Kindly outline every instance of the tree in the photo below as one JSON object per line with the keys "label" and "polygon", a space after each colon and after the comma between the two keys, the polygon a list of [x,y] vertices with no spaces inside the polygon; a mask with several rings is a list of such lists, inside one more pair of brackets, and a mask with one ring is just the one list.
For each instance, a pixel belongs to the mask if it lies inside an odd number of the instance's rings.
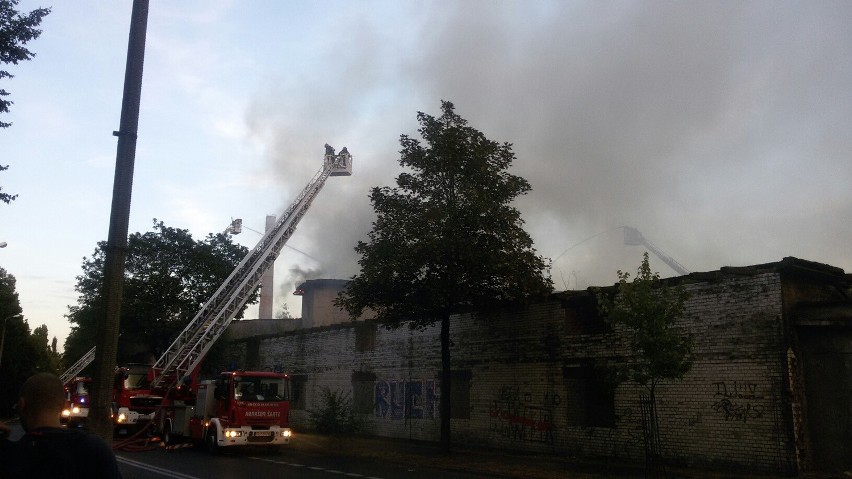
{"label": "tree", "polygon": [[[118,352],[118,362],[150,362],[160,356],[204,304],[215,292],[247,253],[247,248],[233,243],[229,235],[221,234],[210,234],[202,241],[195,241],[187,230],[169,227],[155,219],[152,232],[130,234],[128,244]],[[65,363],[71,364],[88,351],[95,343],[97,324],[101,319],[103,276],[106,243],[101,241],[91,258],[84,258],[82,274],[77,277],[76,290],[79,294],[77,305],[70,307],[68,317],[73,326],[65,345]],[[254,294],[248,302],[256,300]],[[242,317],[242,310],[236,317]]]}
{"label": "tree", "polygon": [[511,144],[491,141],[456,114],[452,103],[443,100],[440,118],[418,112],[419,132],[426,144],[402,134],[399,164],[409,170],[397,176],[396,187],[374,187],[369,198],[377,215],[368,242],[359,242],[355,249],[360,255],[361,272],[352,279],[336,301],[355,319],[368,309],[375,312],[378,320],[396,328],[405,322],[415,328],[441,324],[441,446],[446,451],[450,450],[451,389],[450,316],[461,313],[476,314],[508,305],[521,305],[532,297],[547,295],[552,289],[545,259],[537,255],[518,211],[509,203],[532,188],[527,181],[506,171],[515,159]]}
{"label": "tree", "polygon": [[646,465],[646,477],[666,477],[662,457],[662,449],[656,409],[656,388],[663,380],[679,380],[692,368],[692,338],[674,329],[674,322],[683,316],[687,295],[682,287],[671,287],[661,280],[659,273],[650,271],[649,256],[646,251],[635,278],[630,282],[630,274],[618,271],[619,281],[613,295],[597,291],[600,312],[615,325],[626,327],[630,338],[631,357],[625,365],[613,368],[617,380],[631,379],[649,390],[647,397],[639,397],[643,414],[643,436],[645,443]]}
{"label": "tree", "polygon": [[[7,204],[11,203],[11,202],[17,198],[18,194],[8,194],[2,192],[2,186],[0,186],[0,200]],[[0,172],[4,171],[8,169],[8,165],[4,166],[5,165],[0,165]]]}
{"label": "tree", "polygon": [[[43,17],[50,12],[49,8],[40,8],[23,15],[16,10],[18,0],[0,0],[0,62],[6,65],[11,64],[17,65],[19,61],[26,61],[31,59],[36,55],[24,47],[28,42],[39,37],[42,31],[38,29]],[[9,92],[0,87],[0,113],[8,113],[13,102],[3,98],[9,96]],[[0,200],[7,204],[16,199],[17,195],[3,193],[0,186]],[[13,77],[14,76],[4,69],[0,73],[0,79]],[[0,121],[0,128],[8,128],[12,124]],[[0,171],[8,170],[8,165],[0,165]]]}
{"label": "tree", "polygon": [[327,434],[335,436],[352,436],[360,430],[361,425],[354,411],[351,393],[339,390],[333,391],[327,387],[323,387],[320,391],[321,396],[317,408],[308,411],[309,420],[314,429],[321,434]]}
{"label": "tree", "polygon": [[598,302],[601,313],[613,323],[625,326],[630,335],[631,360],[617,372],[621,378],[631,379],[647,388],[652,398],[659,382],[680,379],[692,368],[692,339],[673,327],[675,321],[683,316],[684,306],[687,296],[682,287],[670,287],[660,279],[659,273],[651,272],[647,251],[635,277],[631,282],[629,273],[618,271],[619,280],[614,296],[598,291]]}
{"label": "tree", "polygon": [[0,417],[8,417],[12,406],[17,400],[19,388],[28,377],[37,372],[57,372],[57,363],[55,355],[51,355],[47,343],[47,327],[43,325],[37,328],[31,333],[29,325],[22,315],[22,310],[19,303],[15,277],[0,267],[0,320],[2,351],[0,359]]}
{"label": "tree", "polygon": [[[19,61],[29,61],[36,55],[25,47],[28,42],[38,38],[42,32],[38,28],[43,18],[50,13],[50,8],[39,8],[23,15],[15,9],[20,0],[0,0],[0,62],[7,65],[12,64],[17,65]],[[12,102],[3,98],[10,95],[5,89],[0,88],[0,113],[8,113]],[[15,77],[6,70],[0,70],[0,79],[7,78]],[[7,128],[12,124],[0,122],[0,128]]]}
{"label": "tree", "polygon": [[293,317],[290,311],[288,306],[285,302],[282,306],[281,310],[275,315],[276,319],[293,319]]}

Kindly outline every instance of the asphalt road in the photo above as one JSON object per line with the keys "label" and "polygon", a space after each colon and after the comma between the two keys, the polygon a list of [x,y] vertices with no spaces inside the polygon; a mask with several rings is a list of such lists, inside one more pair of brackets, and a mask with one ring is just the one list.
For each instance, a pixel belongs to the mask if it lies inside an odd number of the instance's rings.
{"label": "asphalt road", "polygon": [[444,479],[468,479],[482,476],[437,469],[419,468],[369,459],[310,454],[289,450],[276,454],[260,451],[244,449],[219,455],[212,455],[202,449],[189,448],[171,452],[160,450],[141,452],[117,452],[117,458],[124,479],[160,478],[191,479],[250,477],[280,477],[314,479],[344,478],[389,479],[399,478],[422,479],[440,477]]}
{"label": "asphalt road", "polygon": [[[344,478],[387,479],[403,478],[412,479],[423,479],[439,477],[443,479],[470,479],[481,475],[434,468],[406,465],[369,457],[336,456],[332,454],[300,451],[292,447],[287,447],[276,453],[254,448],[232,448],[223,453],[214,455],[199,447],[188,447],[174,451],[167,451],[160,448],[138,452],[116,451],[116,457],[124,479],[170,478],[177,479],[210,479],[244,477],[280,477],[314,479],[339,477]],[[17,421],[8,423],[11,428],[10,440],[18,440],[24,433]]]}

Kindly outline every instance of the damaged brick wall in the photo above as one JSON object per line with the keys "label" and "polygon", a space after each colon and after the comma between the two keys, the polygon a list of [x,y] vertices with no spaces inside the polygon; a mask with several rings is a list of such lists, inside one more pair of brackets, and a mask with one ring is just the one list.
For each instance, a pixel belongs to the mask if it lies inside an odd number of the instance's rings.
{"label": "damaged brick wall", "polygon": [[[626,383],[613,388],[606,380],[606,364],[629,356],[622,331],[611,329],[598,318],[591,295],[584,292],[556,295],[553,300],[532,306],[520,313],[505,313],[488,318],[454,317],[451,332],[454,375],[453,399],[453,441],[515,450],[644,461],[638,385]],[[690,465],[714,465],[758,472],[789,472],[795,459],[790,457],[789,406],[785,406],[785,354],[780,276],[772,272],[738,275],[723,275],[685,285],[690,294],[684,318],[675,326],[694,336],[695,366],[681,382],[665,383],[657,391],[663,454],[672,461]],[[292,413],[294,427],[308,427],[308,411],[318,406],[319,391],[324,387],[350,392],[368,434],[435,441],[439,439],[440,349],[438,328],[390,330],[359,322],[287,333],[260,341],[257,358],[261,367],[280,368],[293,374],[301,403]]]}

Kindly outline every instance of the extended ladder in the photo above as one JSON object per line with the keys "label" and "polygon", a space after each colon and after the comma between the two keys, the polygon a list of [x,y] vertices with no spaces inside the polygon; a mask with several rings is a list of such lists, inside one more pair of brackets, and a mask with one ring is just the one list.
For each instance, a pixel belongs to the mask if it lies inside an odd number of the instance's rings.
{"label": "extended ladder", "polygon": [[166,389],[172,386],[179,380],[193,371],[243,306],[251,294],[258,286],[265,271],[272,266],[280,251],[292,235],[296,226],[308,209],[329,176],[347,176],[351,174],[351,156],[344,147],[340,155],[326,154],[323,165],[293,203],[281,216],[274,227],[267,232],[255,247],[240,263],[153,366],[154,377],[150,389]]}
{"label": "extended ladder", "polygon": [[[327,147],[323,167],[318,171],[296,199],[277,221],[276,225],[265,234],[252,251],[247,254],[227,279],[204,305],[152,368],[154,374],[151,389],[174,386],[175,382],[195,369],[215,342],[221,335],[258,285],[265,271],[272,266],[280,251],[292,235],[296,227],[329,176],[351,176],[352,159],[346,147],[337,155]],[[94,347],[60,377],[64,385],[93,361],[96,348]]]}
{"label": "extended ladder", "polygon": [[93,361],[95,355],[96,347],[92,347],[89,351],[67,370],[62,375],[60,379],[63,384],[65,384],[75,377],[87,366]]}

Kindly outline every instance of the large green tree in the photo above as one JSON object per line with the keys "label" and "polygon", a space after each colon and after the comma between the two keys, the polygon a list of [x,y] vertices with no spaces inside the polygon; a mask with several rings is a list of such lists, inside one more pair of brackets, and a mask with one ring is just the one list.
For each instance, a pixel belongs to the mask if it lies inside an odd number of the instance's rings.
{"label": "large green tree", "polygon": [[37,372],[57,372],[58,362],[57,354],[48,347],[48,330],[44,324],[31,332],[29,324],[22,314],[17,291],[15,277],[0,267],[0,329],[0,343],[2,347],[0,354],[0,417],[8,417],[11,411],[11,407],[17,400],[19,388],[28,377]]}
{"label": "large green tree", "polygon": [[[22,14],[15,9],[19,0],[0,0],[0,61],[5,65],[12,64],[16,65],[21,61],[26,61],[31,59],[36,55],[25,47],[28,42],[39,37],[42,31],[38,28],[43,18],[51,11],[47,8],[41,8]],[[0,87],[0,113],[8,113],[13,102],[7,99],[9,92]],[[8,204],[18,196],[3,192],[0,186],[0,200]],[[0,69],[0,80],[14,77],[6,69]],[[8,128],[11,123],[0,121],[0,128]],[[0,165],[0,171],[8,170],[8,165]]]}
{"label": "large green tree", "polygon": [[[187,230],[170,227],[155,219],[152,232],[130,234],[128,243],[117,362],[120,364],[130,362],[148,362],[160,356],[198,311],[203,304],[210,298],[247,253],[248,249],[232,242],[231,237],[225,234],[209,234],[204,240],[195,240]],[[68,318],[73,325],[65,344],[65,365],[71,365],[94,345],[98,322],[103,317],[102,306],[103,267],[106,243],[101,241],[91,258],[84,258],[82,274],[77,277],[76,290],[79,294],[77,305],[70,307]],[[247,303],[256,301],[254,295]],[[236,317],[242,317],[242,310]]]}
{"label": "large green tree", "polygon": [[352,279],[337,301],[355,318],[367,310],[375,312],[378,320],[396,327],[405,323],[421,327],[439,323],[442,361],[440,409],[441,419],[441,444],[446,452],[450,449],[451,390],[450,321],[454,314],[483,312],[511,304],[522,304],[532,297],[547,295],[553,288],[547,272],[548,261],[536,254],[519,213],[510,202],[532,189],[526,180],[506,172],[515,158],[511,144],[489,140],[455,113],[453,103],[444,100],[440,118],[418,112],[422,141],[402,134],[399,164],[406,170],[397,177],[397,187],[377,187],[372,189],[370,199],[377,216],[367,242],[359,242],[355,249],[360,255],[361,272]]}

